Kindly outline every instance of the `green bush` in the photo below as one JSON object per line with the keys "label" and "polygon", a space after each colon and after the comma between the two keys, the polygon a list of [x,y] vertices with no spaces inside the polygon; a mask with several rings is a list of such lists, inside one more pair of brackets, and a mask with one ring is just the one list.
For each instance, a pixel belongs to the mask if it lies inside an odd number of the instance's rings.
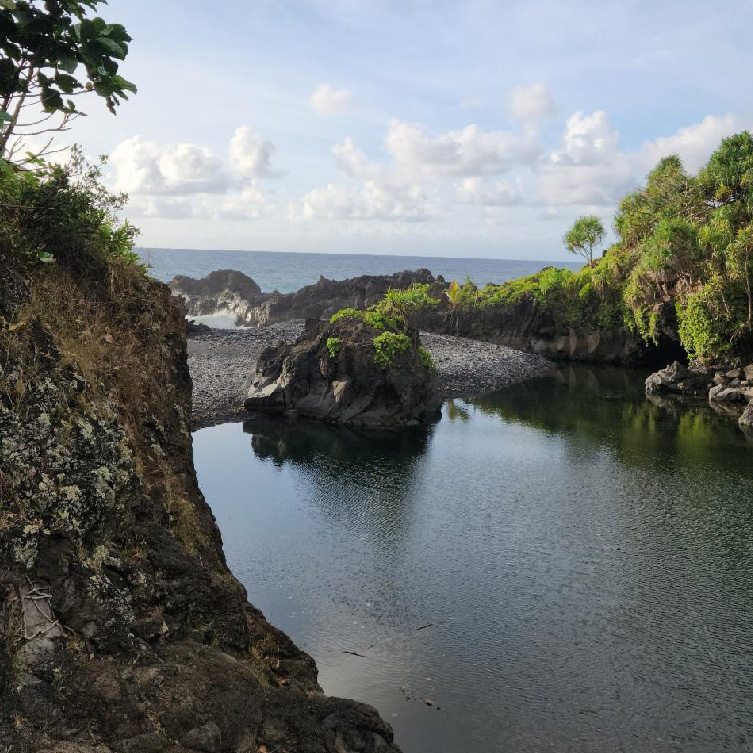
{"label": "green bush", "polygon": [[338,357],[340,351],[341,345],[341,339],[337,337],[331,337],[327,338],[326,345],[328,352],[330,358],[334,360]]}
{"label": "green bush", "polygon": [[374,359],[377,365],[381,368],[386,370],[391,366],[396,356],[400,353],[408,351],[412,345],[412,341],[406,334],[386,331],[373,339],[373,343],[375,352]]}
{"label": "green bush", "polygon": [[126,197],[109,193],[101,184],[101,167],[88,164],[79,150],[74,148],[71,161],[65,166],[38,165],[35,171],[21,170],[0,159],[0,250],[18,261],[30,264],[55,261],[76,274],[87,274],[105,269],[110,261],[117,260],[141,266],[138,255],[134,251],[134,241],[138,231],[126,221],[118,220],[117,213],[124,208]]}

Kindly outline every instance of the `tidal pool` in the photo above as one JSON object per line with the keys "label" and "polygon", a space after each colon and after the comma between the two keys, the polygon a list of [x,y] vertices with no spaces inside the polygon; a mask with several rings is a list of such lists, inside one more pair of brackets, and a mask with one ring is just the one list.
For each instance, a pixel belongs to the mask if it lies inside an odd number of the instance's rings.
{"label": "tidal pool", "polygon": [[316,659],[325,692],[371,702],[395,728],[396,738],[406,753],[505,751],[512,753],[625,753],[748,751],[753,749],[753,447],[732,421],[704,407],[652,404],[643,395],[643,375],[619,370],[564,368],[549,378],[526,383],[476,401],[446,403],[442,420],[427,432],[369,434],[299,422],[260,420],[205,429],[194,433],[194,453],[200,483],[222,530],[229,565],[248,589],[250,600]]}

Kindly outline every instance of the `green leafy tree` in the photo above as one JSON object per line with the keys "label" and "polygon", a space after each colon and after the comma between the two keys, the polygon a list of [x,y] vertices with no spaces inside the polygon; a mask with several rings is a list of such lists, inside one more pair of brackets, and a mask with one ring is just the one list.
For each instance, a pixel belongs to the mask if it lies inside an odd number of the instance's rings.
{"label": "green leafy tree", "polygon": [[588,215],[579,218],[565,235],[563,240],[568,251],[584,257],[589,265],[593,263],[593,250],[603,239],[606,233],[604,227],[599,218],[593,215]]}
{"label": "green leafy tree", "polygon": [[[67,130],[72,119],[82,114],[76,102],[79,96],[92,92],[104,99],[109,110],[114,114],[117,107],[137,87],[119,74],[119,62],[125,59],[131,38],[122,25],[107,23],[98,16],[91,17],[103,0],[0,0],[0,154],[9,161],[22,164],[50,153],[54,133]],[[24,153],[26,139],[41,136],[47,141],[30,156]]]}

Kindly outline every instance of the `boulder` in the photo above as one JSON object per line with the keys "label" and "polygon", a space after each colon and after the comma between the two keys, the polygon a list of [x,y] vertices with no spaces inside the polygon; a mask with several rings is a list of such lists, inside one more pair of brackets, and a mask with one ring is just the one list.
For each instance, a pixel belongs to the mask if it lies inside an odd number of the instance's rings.
{"label": "boulder", "polygon": [[689,368],[676,361],[650,376],[646,379],[646,394],[651,395],[672,393],[696,396],[705,395],[709,388],[713,384],[715,379],[711,370],[703,366],[695,364]]}
{"label": "boulder", "polygon": [[739,424],[742,429],[746,431],[753,431],[753,403],[750,403],[746,408],[739,420]]}
{"label": "boulder", "polygon": [[744,371],[745,380],[749,382],[753,382],[753,364],[748,364],[750,365],[745,366]]}
{"label": "boulder", "polygon": [[247,411],[271,411],[353,426],[398,428],[426,423],[438,418],[441,401],[437,388],[436,372],[427,354],[420,346],[417,331],[409,326],[403,333],[378,329],[355,317],[343,317],[332,323],[309,320],[303,333],[296,343],[267,349],[261,353],[245,405]]}
{"label": "boulder", "polygon": [[738,403],[746,402],[746,396],[744,391],[735,387],[726,387],[723,385],[715,385],[709,392],[709,400],[715,402]]}

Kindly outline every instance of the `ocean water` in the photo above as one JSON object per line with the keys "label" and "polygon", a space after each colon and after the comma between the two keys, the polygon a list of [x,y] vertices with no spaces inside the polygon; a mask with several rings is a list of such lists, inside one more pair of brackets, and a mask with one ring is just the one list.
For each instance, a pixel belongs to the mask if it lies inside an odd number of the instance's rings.
{"label": "ocean water", "polygon": [[544,380],[521,384],[480,400],[447,402],[441,421],[429,430],[386,434],[357,432],[314,423],[262,420],[203,429],[193,435],[198,480],[222,530],[229,565],[248,589],[249,599],[316,659],[325,692],[372,703],[393,726],[404,753],[452,753],[498,751],[506,753],[750,753],[753,747],[753,449],[734,422],[709,410],[646,400],[642,374],[624,370],[563,368]]}
{"label": "ocean water", "polygon": [[383,275],[426,267],[435,275],[443,275],[445,279],[462,281],[469,277],[481,285],[491,282],[498,283],[533,273],[547,266],[554,266],[580,269],[580,263],[493,259],[452,258],[405,256],[290,253],[255,251],[220,251],[169,249],[138,249],[141,258],[151,264],[151,275],[165,282],[178,274],[199,278],[217,269],[233,269],[241,271],[254,279],[264,291],[294,292],[305,285],[316,283],[320,276],[338,280],[364,275]]}

